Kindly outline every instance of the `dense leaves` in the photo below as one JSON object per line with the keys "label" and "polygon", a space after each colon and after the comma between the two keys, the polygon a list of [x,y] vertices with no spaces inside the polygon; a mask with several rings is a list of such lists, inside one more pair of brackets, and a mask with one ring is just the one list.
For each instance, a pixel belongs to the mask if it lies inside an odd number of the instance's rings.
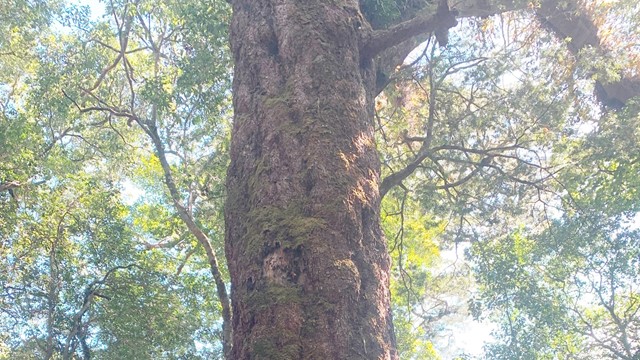
{"label": "dense leaves", "polygon": [[[202,250],[175,213],[151,140],[124,114],[152,114],[161,131],[163,148],[175,154],[170,163],[185,172],[174,178],[203,227],[220,241],[219,207],[225,155],[217,155],[227,141],[225,131],[229,99],[225,30],[226,6],[168,3],[107,4],[107,15],[89,18],[89,7],[61,7],[57,13],[49,12],[51,4],[17,5],[31,20],[16,18],[12,35],[3,46],[3,108],[0,137],[2,164],[0,184],[2,270],[1,275],[1,356],[11,358],[91,358],[136,359],[215,357],[220,355],[220,303],[211,286]],[[205,207],[194,204],[201,195],[211,200]],[[122,34],[125,27],[132,34]]]}
{"label": "dense leaves", "polygon": [[[397,204],[386,212],[385,222],[402,230],[387,231],[398,281],[394,289],[399,307],[394,308],[402,357],[411,358],[425,350],[416,350],[415,337],[436,342],[455,328],[455,316],[470,314],[488,326],[489,321],[499,324],[484,355],[487,359],[585,358],[634,358],[638,353],[638,232],[638,124],[638,109],[634,101],[618,112],[600,106],[593,92],[593,83],[583,79],[596,63],[601,72],[617,73],[616,66],[593,51],[576,58],[536,18],[523,13],[471,22],[450,37],[449,47],[443,50],[430,42],[417,49],[378,101],[376,106],[385,181],[397,186],[386,194],[386,202]],[[408,253],[419,248],[423,260],[438,258],[434,251],[423,248],[432,243],[446,255],[453,247],[460,258],[465,248],[468,262],[462,261],[445,273],[448,288],[440,289],[436,274],[444,265],[416,266]],[[428,222],[415,244],[401,239],[412,230],[410,215],[416,203]],[[444,356],[464,355],[464,345],[448,343],[439,348]],[[467,280],[464,265],[472,266],[478,288]],[[458,330],[460,337],[480,336]]]}

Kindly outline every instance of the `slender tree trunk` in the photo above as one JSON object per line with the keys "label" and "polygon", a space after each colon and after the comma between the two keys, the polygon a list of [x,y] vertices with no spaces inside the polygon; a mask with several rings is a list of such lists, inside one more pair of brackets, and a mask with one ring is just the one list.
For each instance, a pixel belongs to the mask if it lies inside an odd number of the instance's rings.
{"label": "slender tree trunk", "polygon": [[207,235],[195,221],[192,214],[182,202],[180,193],[174,179],[171,168],[166,157],[166,151],[156,127],[154,117],[154,124],[143,126],[143,128],[154,144],[155,152],[160,162],[164,175],[165,183],[168,189],[171,198],[180,218],[187,227],[189,231],[197,240],[204,249],[206,254],[212,276],[216,285],[216,291],[222,310],[222,344],[224,357],[229,359],[232,342],[231,313],[231,307],[226,287],[215,252]]}
{"label": "slender tree trunk", "polygon": [[235,117],[227,182],[228,198],[226,205],[226,251],[232,280],[233,324],[234,342],[231,359],[397,359],[390,310],[389,279],[389,260],[379,221],[379,164],[372,120],[375,75],[373,62],[360,60],[359,45],[362,24],[357,1],[234,0],[231,33],[232,48],[236,65],[233,84]]}

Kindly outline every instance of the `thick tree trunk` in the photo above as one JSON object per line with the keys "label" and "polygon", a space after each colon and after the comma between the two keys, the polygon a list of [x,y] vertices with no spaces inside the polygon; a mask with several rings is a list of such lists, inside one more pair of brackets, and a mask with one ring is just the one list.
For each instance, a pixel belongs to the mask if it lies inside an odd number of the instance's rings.
{"label": "thick tree trunk", "polygon": [[231,39],[235,68],[233,89],[235,116],[231,147],[231,162],[227,177],[228,197],[226,205],[226,252],[233,286],[232,290],[234,342],[231,359],[396,359],[388,290],[389,260],[379,222],[379,163],[375,146],[372,117],[375,77],[372,62],[360,60],[359,41],[362,24],[356,1],[234,0]]}

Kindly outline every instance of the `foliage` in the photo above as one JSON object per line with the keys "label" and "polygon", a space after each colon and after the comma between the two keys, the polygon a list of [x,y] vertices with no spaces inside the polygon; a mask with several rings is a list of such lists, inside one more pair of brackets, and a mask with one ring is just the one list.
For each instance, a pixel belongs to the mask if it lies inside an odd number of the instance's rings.
{"label": "foliage", "polygon": [[[589,169],[577,165],[563,175],[563,182],[573,201],[566,214],[552,222],[549,228],[526,239],[520,234],[509,236],[510,241],[501,240],[477,247],[479,279],[487,308],[515,314],[510,321],[518,321],[518,328],[504,328],[506,343],[494,345],[489,352],[498,358],[511,358],[497,355],[505,352],[520,353],[542,348],[530,356],[543,358],[545,348],[552,354],[560,354],[588,359],[612,358],[621,359],[632,359],[640,352],[640,344],[637,337],[639,304],[637,300],[639,260],[638,246],[640,238],[635,217],[638,211],[637,174],[636,160],[637,148],[635,124],[630,129],[624,117],[638,118],[627,111],[608,115],[603,118],[601,127],[581,141],[579,146],[570,146],[573,157],[588,159]],[[609,150],[621,133],[628,134],[632,143],[626,143],[625,154],[612,155]],[[612,120],[616,122],[617,131],[611,132],[607,129]],[[530,337],[537,337],[539,342],[526,341]]]}
{"label": "foliage", "polygon": [[[174,2],[117,4],[106,5],[107,15],[88,20],[88,7],[61,6],[54,15],[47,10],[54,5],[45,3],[35,6],[18,5],[20,10],[31,10],[32,22],[18,17],[15,34],[2,46],[2,80],[3,108],[0,136],[2,164],[0,183],[15,186],[0,193],[0,231],[2,259],[0,322],[4,357],[152,359],[161,358],[208,358],[220,356],[220,304],[207,279],[208,262],[176,214],[165,189],[163,173],[143,133],[108,108],[133,104],[135,113],[160,114],[159,123],[167,151],[176,153],[172,165],[185,173],[176,178],[200,224],[220,241],[220,202],[225,155],[218,156],[218,151],[225,151],[229,84],[226,51],[226,5],[183,4]],[[125,60],[116,49],[122,45],[123,20],[138,18],[137,26],[131,25]],[[204,196],[210,201],[199,207],[195,200]],[[163,33],[163,46],[153,43]],[[130,74],[135,74],[132,83],[126,80]]]}
{"label": "foliage", "polygon": [[[402,223],[415,206],[432,221],[425,231],[439,229],[428,239],[443,251],[470,243],[466,264],[472,265],[478,288],[465,279],[465,271],[454,273],[446,290],[440,289],[435,278],[424,279],[424,273],[408,266],[397,247],[397,233],[387,230],[395,266],[397,284],[392,287],[395,304],[407,304],[405,291],[415,296],[405,311],[395,306],[402,355],[414,359],[419,353],[408,339],[438,339],[445,335],[455,315],[473,314],[480,321],[500,324],[486,350],[486,359],[503,359],[572,358],[633,358],[639,341],[634,336],[637,325],[637,231],[631,226],[637,219],[637,167],[637,109],[632,101],[623,111],[604,111],[594,100],[589,83],[575,78],[592,72],[594,63],[602,71],[616,72],[616,65],[595,52],[583,52],[578,60],[526,13],[467,23],[465,29],[453,33],[447,50],[428,43],[409,60],[414,63],[400,72],[376,103],[379,142],[384,170],[390,179],[410,167],[412,173],[384,198],[403,204],[385,212]],[[461,298],[468,306],[456,306],[429,327],[419,320],[420,309],[433,301],[424,289],[433,289],[449,306]],[[446,356],[463,355],[449,346],[439,348]],[[456,299],[450,293],[453,288],[468,291]],[[422,250],[421,255],[428,260],[433,252]],[[416,249],[416,245],[405,241],[405,245]],[[427,271],[439,269],[432,264]],[[411,229],[405,222],[400,228]]]}

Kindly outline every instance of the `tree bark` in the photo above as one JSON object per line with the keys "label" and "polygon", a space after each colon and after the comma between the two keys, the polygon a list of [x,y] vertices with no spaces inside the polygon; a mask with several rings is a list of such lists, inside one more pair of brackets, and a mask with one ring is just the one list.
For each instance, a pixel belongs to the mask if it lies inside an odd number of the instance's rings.
{"label": "tree bark", "polygon": [[373,102],[375,87],[375,67],[373,61],[360,58],[361,31],[369,30],[359,14],[358,1],[235,0],[233,4],[231,43],[235,62],[234,83],[234,123],[231,145],[231,161],[227,178],[228,196],[225,209],[226,251],[232,283],[233,323],[234,342],[231,359],[397,359],[390,309],[389,278],[389,258],[379,222],[379,163],[374,141]]}

